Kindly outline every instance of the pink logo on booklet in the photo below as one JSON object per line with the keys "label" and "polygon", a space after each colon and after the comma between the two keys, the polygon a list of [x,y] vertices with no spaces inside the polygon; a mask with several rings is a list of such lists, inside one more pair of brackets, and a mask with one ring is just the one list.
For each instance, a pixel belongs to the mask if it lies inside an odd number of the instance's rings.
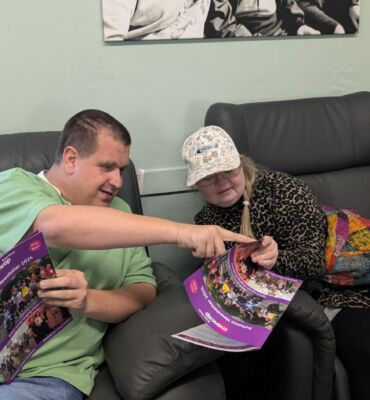
{"label": "pink logo on booklet", "polygon": [[196,294],[198,291],[199,287],[197,281],[194,279],[192,279],[189,283],[189,289],[192,294]]}
{"label": "pink logo on booklet", "polygon": [[40,240],[36,240],[32,242],[29,245],[29,251],[34,252],[39,251],[41,247],[41,245],[42,245]]}

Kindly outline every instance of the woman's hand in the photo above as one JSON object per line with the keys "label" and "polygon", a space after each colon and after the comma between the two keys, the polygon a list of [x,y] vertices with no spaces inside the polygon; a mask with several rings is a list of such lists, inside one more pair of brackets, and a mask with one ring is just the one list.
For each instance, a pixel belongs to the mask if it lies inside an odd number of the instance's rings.
{"label": "woman's hand", "polygon": [[275,264],[277,260],[278,254],[278,246],[276,242],[272,237],[268,236],[264,236],[261,241],[261,245],[258,250],[254,251],[251,256],[252,261],[268,269],[272,269]]}

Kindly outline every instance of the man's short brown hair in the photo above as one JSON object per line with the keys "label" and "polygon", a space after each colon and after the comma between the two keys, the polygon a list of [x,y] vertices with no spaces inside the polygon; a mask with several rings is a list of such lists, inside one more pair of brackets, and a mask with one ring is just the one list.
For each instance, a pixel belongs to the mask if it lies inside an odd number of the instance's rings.
{"label": "man's short brown hair", "polygon": [[76,114],[67,121],[59,139],[58,145],[55,157],[55,163],[60,164],[65,148],[69,146],[75,147],[83,158],[88,157],[96,151],[97,145],[97,139],[101,129],[104,128],[111,134],[114,139],[121,141],[124,145],[129,146],[131,143],[131,138],[129,133],[125,126],[113,117],[107,113],[99,110],[91,109],[84,110]]}

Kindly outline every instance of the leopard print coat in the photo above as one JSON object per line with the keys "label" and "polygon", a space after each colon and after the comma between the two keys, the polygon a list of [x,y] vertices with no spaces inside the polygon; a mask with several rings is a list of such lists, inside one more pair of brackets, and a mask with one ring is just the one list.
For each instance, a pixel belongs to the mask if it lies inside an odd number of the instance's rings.
{"label": "leopard print coat", "polygon": [[[276,273],[306,280],[315,280],[320,281],[325,272],[325,263],[324,254],[327,231],[326,217],[320,208],[316,198],[312,192],[302,180],[281,172],[264,170],[258,171],[249,201],[251,225],[255,238],[258,239],[266,235],[272,236],[278,244],[279,250],[278,259],[273,269]],[[240,232],[241,219],[243,210],[243,197],[231,207],[223,208],[207,203],[203,208],[194,218],[196,224],[215,224],[235,232]],[[318,301],[324,306],[342,307],[347,306],[361,306],[367,301],[363,294],[355,291],[339,291],[325,289],[325,292],[320,294]],[[227,243],[225,247],[230,248],[234,243]]]}

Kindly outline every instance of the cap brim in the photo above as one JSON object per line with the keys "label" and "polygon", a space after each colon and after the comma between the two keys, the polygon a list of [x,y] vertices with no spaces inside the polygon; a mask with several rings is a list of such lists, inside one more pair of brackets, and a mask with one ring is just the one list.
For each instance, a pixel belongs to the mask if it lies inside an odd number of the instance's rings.
{"label": "cap brim", "polygon": [[236,168],[240,166],[241,162],[239,157],[239,159],[232,163],[230,163],[226,164],[226,163],[216,166],[214,166],[214,168],[208,170],[204,170],[200,172],[193,171],[192,173],[188,174],[188,176],[186,180],[186,186],[189,187],[193,186],[202,179],[206,177],[207,176],[222,172],[231,170]]}

